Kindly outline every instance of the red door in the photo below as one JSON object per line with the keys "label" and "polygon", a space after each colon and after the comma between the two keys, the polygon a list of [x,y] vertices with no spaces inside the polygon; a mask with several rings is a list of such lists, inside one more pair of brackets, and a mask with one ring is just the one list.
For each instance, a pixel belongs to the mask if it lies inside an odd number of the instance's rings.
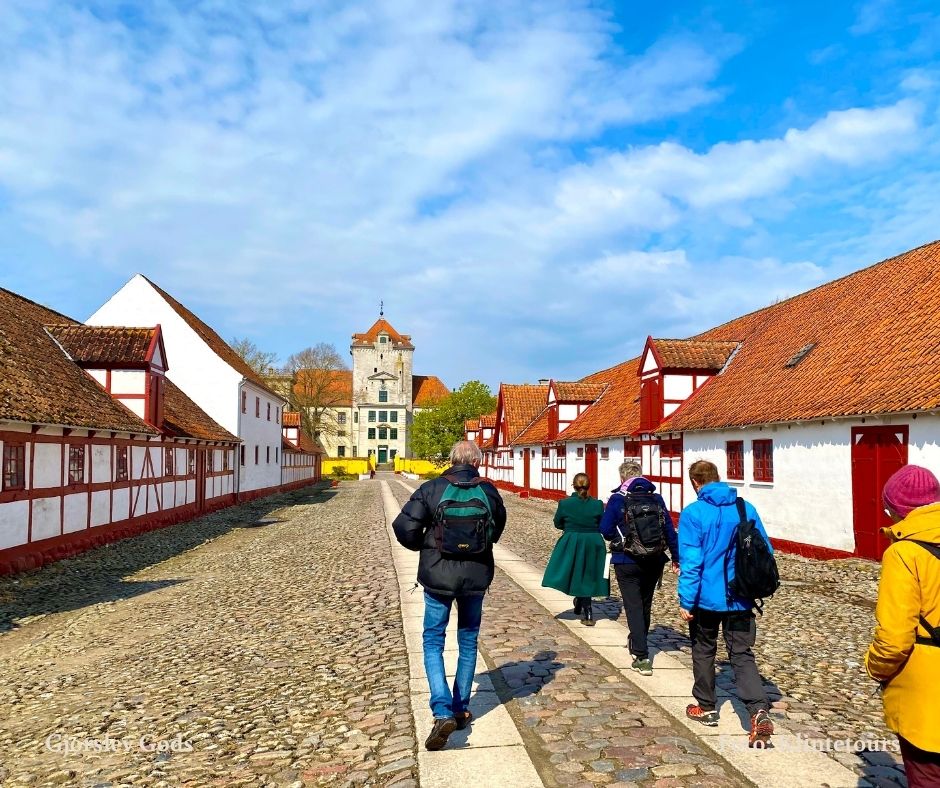
{"label": "red door", "polygon": [[598,497],[598,482],[597,478],[598,468],[598,448],[596,444],[587,444],[585,447],[585,472],[588,476],[590,480],[590,487],[589,494],[593,497]]}
{"label": "red door", "polygon": [[196,457],[195,482],[195,498],[197,506],[197,511],[201,512],[205,510],[206,500],[206,450],[196,450]]}
{"label": "red door", "polygon": [[530,489],[530,466],[532,453],[531,449],[526,448],[523,453],[523,459],[524,463],[523,468],[523,486],[526,490]]}
{"label": "red door", "polygon": [[880,529],[891,525],[891,521],[884,512],[881,494],[884,484],[893,473],[907,463],[908,449],[908,426],[884,427],[852,427],[852,471],[853,523],[857,556],[879,560],[889,543],[880,533]]}

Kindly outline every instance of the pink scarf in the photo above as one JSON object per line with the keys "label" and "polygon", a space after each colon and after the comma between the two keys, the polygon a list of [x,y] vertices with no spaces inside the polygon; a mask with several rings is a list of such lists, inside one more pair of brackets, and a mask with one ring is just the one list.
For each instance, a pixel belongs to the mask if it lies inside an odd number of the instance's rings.
{"label": "pink scarf", "polygon": [[620,488],[620,492],[626,494],[630,485],[630,484],[640,477],[639,476],[635,476],[627,479],[621,484]]}

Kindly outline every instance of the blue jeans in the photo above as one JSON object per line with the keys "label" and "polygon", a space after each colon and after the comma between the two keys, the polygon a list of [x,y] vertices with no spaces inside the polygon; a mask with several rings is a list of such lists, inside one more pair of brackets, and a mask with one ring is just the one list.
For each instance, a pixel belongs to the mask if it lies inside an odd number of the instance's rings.
{"label": "blue jeans", "polygon": [[[434,718],[446,718],[462,714],[467,710],[474,676],[477,652],[477,644],[482,614],[483,596],[471,596],[451,597],[424,591],[425,605],[423,643],[424,663],[430,689],[430,705]],[[458,619],[457,637],[459,653],[456,674],[452,690],[448,687],[445,671],[443,655],[446,633],[452,605],[456,599]]]}

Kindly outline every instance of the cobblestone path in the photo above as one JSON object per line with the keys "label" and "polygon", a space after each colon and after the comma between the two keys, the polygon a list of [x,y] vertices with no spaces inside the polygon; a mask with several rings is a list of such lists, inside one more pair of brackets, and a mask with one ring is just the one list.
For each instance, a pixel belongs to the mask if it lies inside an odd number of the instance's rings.
{"label": "cobblestone path", "polygon": [[[7,786],[60,784],[72,786],[353,785],[415,785],[415,743],[408,693],[408,664],[381,503],[375,485],[348,483],[335,490],[301,491],[273,497],[119,543],[15,579],[0,579],[0,671],[0,784]],[[264,527],[240,527],[263,516],[280,520]]]}
{"label": "cobblestone path", "polygon": [[[479,645],[487,666],[477,665],[478,674],[486,670],[522,734],[527,750],[546,786],[588,786],[609,785],[618,788],[639,785],[667,788],[674,786],[738,786],[750,784],[712,753],[699,745],[686,729],[674,723],[647,697],[621,678],[620,673],[559,623],[527,593],[498,570],[486,601]],[[400,504],[407,500],[408,491],[393,482],[390,487]],[[515,507],[505,533],[516,527]]]}
{"label": "cobblestone path", "polygon": [[[758,620],[757,661],[771,697],[775,699],[775,715],[786,719],[789,729],[818,741],[869,741],[874,749],[886,740],[893,748],[897,739],[884,728],[881,699],[873,692],[875,685],[866,675],[861,661],[871,638],[880,565],[864,560],[813,561],[794,556],[778,555],[783,587],[766,605],[763,617]],[[501,542],[533,564],[543,569],[560,533],[551,524],[556,503],[504,494],[509,522]],[[676,577],[667,572],[654,601],[651,643],[692,666],[687,629],[677,617]],[[887,786],[906,785],[900,758],[896,753],[876,750],[859,753],[833,752],[831,756],[875,784]],[[619,590],[613,579],[610,602],[602,606],[612,619],[621,616]],[[732,691],[734,686],[729,666],[725,664],[717,683]]]}

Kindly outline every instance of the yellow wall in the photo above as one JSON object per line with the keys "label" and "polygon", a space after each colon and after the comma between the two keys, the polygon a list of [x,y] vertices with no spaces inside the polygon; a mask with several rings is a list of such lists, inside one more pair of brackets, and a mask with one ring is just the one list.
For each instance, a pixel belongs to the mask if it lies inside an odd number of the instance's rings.
{"label": "yellow wall", "polygon": [[336,470],[353,475],[369,473],[368,459],[364,458],[325,458],[322,462],[322,474],[325,476],[333,474]]}
{"label": "yellow wall", "polygon": [[426,460],[416,459],[408,459],[395,457],[395,470],[419,474],[423,474],[435,471],[439,471],[443,470],[447,467],[446,463],[438,465]]}

